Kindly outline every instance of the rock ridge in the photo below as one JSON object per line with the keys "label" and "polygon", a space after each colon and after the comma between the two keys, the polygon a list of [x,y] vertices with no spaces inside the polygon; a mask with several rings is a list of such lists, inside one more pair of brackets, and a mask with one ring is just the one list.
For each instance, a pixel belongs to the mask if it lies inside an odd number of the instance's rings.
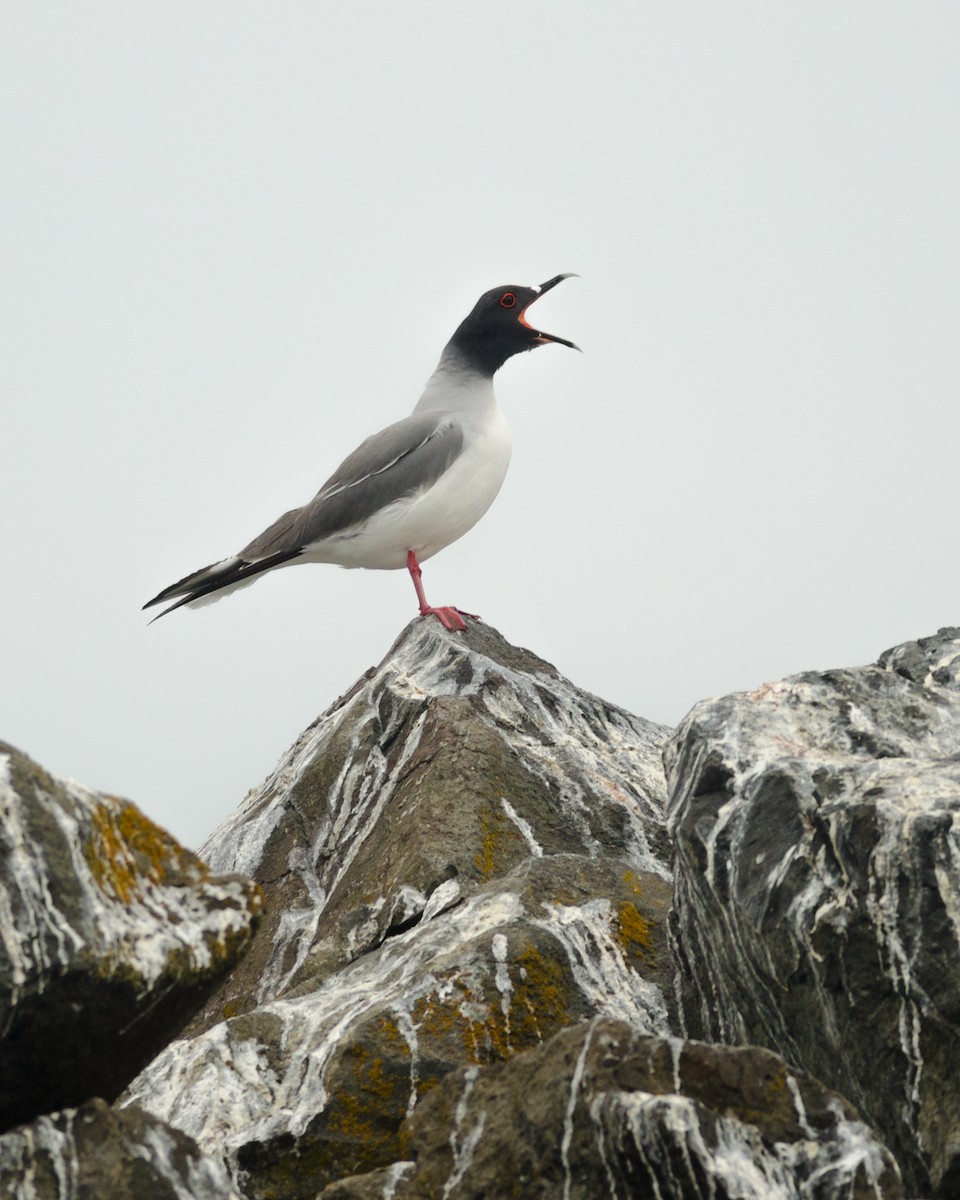
{"label": "rock ridge", "polygon": [[0,742],[0,1129],[99,1096],[111,1101],[180,1028],[232,966],[252,936],[263,901],[257,887],[236,874],[219,876],[127,802],[53,777],[15,748]]}
{"label": "rock ridge", "polygon": [[[267,778],[193,857],[128,804],[54,779],[17,752],[0,746],[0,908],[17,918],[0,940],[0,1058],[9,1063],[6,1132],[0,1134],[0,1192],[32,1200],[76,1200],[89,1194],[141,1200],[452,1200],[737,1197],[741,1200],[897,1200],[960,1195],[960,1045],[960,629],[892,648],[872,666],[808,673],[696,705],[676,730],[645,721],[577,688],[550,665],[475,620],[459,635],[430,620],[414,620],[383,659],[303,732]],[[117,1032],[115,988],[149,1036],[107,1068],[97,1059],[79,1092],[55,1086],[59,1063],[81,1061],[84,1020]],[[80,963],[92,982],[46,1047],[40,1014]],[[26,1047],[49,1081],[24,1103]]]}
{"label": "rock ridge", "polygon": [[843,1093],[884,1136],[918,1194],[960,1195],[960,793],[960,630],[954,628],[886,651],[875,666],[795,675],[755,691],[700,703],[686,717],[665,749],[670,791],[668,821],[677,849],[672,935],[678,962],[685,1027],[695,1038],[766,1045]]}

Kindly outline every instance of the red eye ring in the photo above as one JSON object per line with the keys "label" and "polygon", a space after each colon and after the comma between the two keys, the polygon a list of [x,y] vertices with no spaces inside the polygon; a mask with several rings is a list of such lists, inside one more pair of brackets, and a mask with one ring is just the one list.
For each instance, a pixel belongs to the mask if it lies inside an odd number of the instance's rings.
{"label": "red eye ring", "polygon": [[499,302],[502,307],[509,309],[515,306],[517,299],[515,293],[507,291],[509,292],[504,293]]}

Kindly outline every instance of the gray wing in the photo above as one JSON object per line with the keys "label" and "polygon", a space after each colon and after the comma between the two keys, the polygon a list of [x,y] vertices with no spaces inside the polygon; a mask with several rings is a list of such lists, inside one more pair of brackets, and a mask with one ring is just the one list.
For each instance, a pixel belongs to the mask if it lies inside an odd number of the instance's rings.
{"label": "gray wing", "polygon": [[303,507],[286,513],[241,551],[238,557],[246,562],[277,554],[290,553],[361,524],[383,508],[407,495],[431,486],[459,456],[463,442],[462,429],[434,414],[407,417],[365,440],[339,467],[311,501]]}

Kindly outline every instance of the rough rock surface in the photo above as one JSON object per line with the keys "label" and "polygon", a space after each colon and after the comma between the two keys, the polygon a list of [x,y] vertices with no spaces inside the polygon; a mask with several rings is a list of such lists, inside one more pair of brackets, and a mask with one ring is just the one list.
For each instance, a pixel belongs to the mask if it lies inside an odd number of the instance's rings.
{"label": "rough rock surface", "polygon": [[765,1044],[843,1093],[881,1133],[897,1156],[909,1187],[922,1194],[960,1196],[960,629],[944,629],[938,635],[889,650],[873,667],[797,675],[750,693],[701,702],[682,723],[666,754],[670,786],[669,822],[677,847],[673,934],[679,961],[686,1028],[696,1038]]}
{"label": "rough rock surface", "polygon": [[342,1180],[323,1191],[321,1200],[372,1200],[389,1194],[397,1200],[507,1200],[513,1196],[529,1200],[630,1200],[634,1197],[736,1197],[740,1200],[898,1199],[903,1193],[895,1162],[844,1100],[804,1074],[791,1072],[777,1055],[757,1047],[733,1048],[643,1036],[623,1022],[600,1018],[561,1032],[543,1046],[492,1068],[467,1067],[449,1075],[419,1106],[404,1128],[408,1159],[370,1176]]}
{"label": "rough rock surface", "polygon": [[133,1107],[118,1113],[101,1100],[91,1100],[77,1109],[51,1114],[0,1136],[0,1196],[20,1200],[107,1200],[239,1200],[223,1165],[202,1155],[190,1138]]}
{"label": "rough rock surface", "polygon": [[214,870],[240,872],[259,881],[269,898],[268,915],[242,967],[207,1007],[194,1029],[323,978],[419,920],[423,915],[530,858],[566,853],[588,858],[613,857],[667,879],[669,850],[662,822],[665,787],[660,751],[669,729],[638,719],[581,691],[529,652],[513,647],[487,626],[472,622],[467,635],[450,635],[433,620],[410,624],[382,663],[304,732],[272,774],[199,851]]}
{"label": "rough rock surface", "polygon": [[663,824],[662,729],[575,689],[548,664],[507,644],[490,628],[472,622],[466,635],[451,635],[436,622],[417,620],[406,630],[383,663],[304,734],[267,781],[202,849],[215,869],[248,873],[263,885],[269,912],[246,960],[185,1033],[144,1071],[127,1096],[191,1135],[208,1152],[224,1156],[247,1197],[313,1197],[323,1185],[351,1173],[388,1167],[401,1156],[399,1126],[431,1088],[455,1068],[506,1061],[569,1025],[598,1014],[623,1019],[647,1034],[671,1034],[672,969],[665,935],[670,889]]}
{"label": "rough rock surface", "polygon": [[48,1111],[76,1106],[96,1095],[112,1100],[184,1023],[234,962],[251,936],[261,904],[259,890],[246,879],[213,877],[201,861],[144,817],[132,804],[54,778],[21,753],[0,742],[0,1130]]}
{"label": "rough rock surface", "polygon": [[[31,1200],[178,1196],[184,1200],[478,1200],[657,1196],[661,1200],[899,1200],[908,1195],[960,1196],[958,1082],[960,1007],[960,630],[893,649],[875,667],[798,676],[748,694],[698,704],[665,748],[670,778],[669,827],[661,755],[668,732],[577,690],[551,667],[474,621],[463,636],[418,619],[381,663],[303,734],[272,775],[203,848],[215,871],[254,875],[266,898],[266,916],[252,935],[261,891],[231,874],[219,879],[126,804],[53,779],[15,751],[0,748],[0,1109],[23,1124],[0,1137],[0,1194]],[[113,1095],[136,1063],[166,1042],[112,1109],[90,1095]],[[246,941],[251,951],[228,976],[229,959]]]}

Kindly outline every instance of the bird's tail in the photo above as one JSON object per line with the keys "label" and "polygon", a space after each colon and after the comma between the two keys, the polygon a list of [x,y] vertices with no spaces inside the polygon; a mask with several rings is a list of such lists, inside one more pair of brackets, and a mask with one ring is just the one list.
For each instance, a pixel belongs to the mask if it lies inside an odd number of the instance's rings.
{"label": "bird's tail", "polygon": [[142,607],[146,609],[170,600],[175,601],[152,619],[155,620],[185,605],[196,606],[213,602],[229,592],[253,582],[259,574],[300,556],[301,549],[281,551],[254,561],[248,561],[238,557],[230,558],[210,565],[192,573],[164,589]]}

